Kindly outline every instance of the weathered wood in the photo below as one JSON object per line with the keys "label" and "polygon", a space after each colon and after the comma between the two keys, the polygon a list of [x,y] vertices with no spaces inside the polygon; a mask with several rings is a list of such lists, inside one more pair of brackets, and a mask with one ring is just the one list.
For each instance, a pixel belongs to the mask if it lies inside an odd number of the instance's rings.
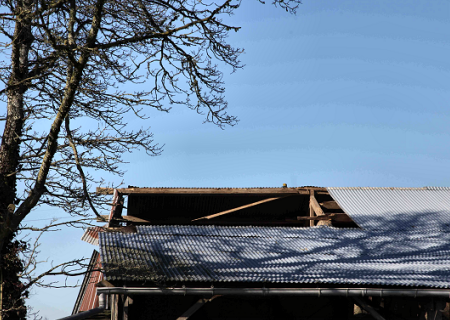
{"label": "weathered wood", "polygon": [[322,216],[314,216],[310,217],[304,216],[299,216],[298,215],[297,220],[308,220],[312,221],[329,220],[337,221],[342,222],[352,222],[353,220],[347,215],[343,213],[332,213],[330,214],[326,214]]}
{"label": "weathered wood", "polygon": [[255,202],[242,206],[228,210],[222,211],[218,213],[194,219],[191,221],[196,221],[204,219],[212,219],[223,215],[242,210],[248,208],[252,207],[265,203],[280,199],[285,198],[285,195],[284,197],[280,197],[264,199],[259,201]]}
{"label": "weathered wood", "polygon": [[[132,216],[123,216],[120,218],[114,218],[114,220],[122,222],[127,222],[144,223],[151,223],[149,222],[151,221],[147,220]],[[106,219],[110,219],[108,215],[103,215],[101,217]],[[104,220],[102,220],[99,218],[96,220],[100,222]]]}
{"label": "weathered wood", "polygon": [[123,206],[123,196],[115,189],[114,191],[113,202],[108,219],[108,227],[114,227],[118,226],[116,219],[121,217]]}
{"label": "weathered wood", "polygon": [[119,300],[119,295],[117,294],[112,294],[111,296],[110,294],[111,306],[111,320],[119,320],[119,304],[118,306]]}
{"label": "weathered wood", "polygon": [[354,300],[358,306],[359,306],[368,312],[374,319],[379,320],[385,320],[385,318],[380,315],[375,309],[364,301],[364,300],[357,297],[353,297]]}
{"label": "weathered wood", "polygon": [[331,210],[342,210],[339,205],[338,205],[336,201],[323,201],[325,202],[321,202],[320,205],[322,207]]}
{"label": "weathered wood", "polygon": [[312,194],[311,192],[310,197],[310,206],[313,208],[316,215],[319,216],[325,215],[319,204],[316,199],[313,192]]}
{"label": "weathered wood", "polygon": [[[315,215],[315,213],[310,200],[309,207],[309,213],[310,217],[314,217]],[[310,220],[310,227],[313,227],[315,225],[315,221],[314,220]],[[314,190],[310,190],[310,196],[313,195],[314,197]]]}
{"label": "weathered wood", "polygon": [[[203,195],[247,195],[251,194],[256,195],[260,194],[263,195],[276,195],[280,194],[291,195],[308,195],[310,190],[314,190],[319,194],[328,194],[326,188],[316,187],[301,187],[297,188],[120,188],[115,190],[124,195],[137,194],[180,194]],[[104,188],[99,187],[95,190],[99,194],[113,194],[114,190],[113,188]]]}
{"label": "weathered wood", "polygon": [[220,297],[220,295],[216,295],[209,299],[203,298],[200,299],[192,306],[185,312],[179,317],[178,316],[177,320],[186,320],[188,319],[196,312],[207,303],[219,297]]}
{"label": "weathered wood", "polygon": [[128,296],[126,296],[124,297],[123,308],[123,315],[122,320],[129,320],[129,309],[130,301]]}

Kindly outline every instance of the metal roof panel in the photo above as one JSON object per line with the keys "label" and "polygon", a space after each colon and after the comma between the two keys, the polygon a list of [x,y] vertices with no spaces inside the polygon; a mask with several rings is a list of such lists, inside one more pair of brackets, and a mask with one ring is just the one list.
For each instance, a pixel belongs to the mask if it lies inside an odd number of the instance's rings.
{"label": "metal roof panel", "polygon": [[328,192],[344,211],[348,215],[362,228],[368,230],[443,230],[450,231],[450,188],[442,187],[406,188],[380,188],[358,187],[356,188],[327,188]]}
{"label": "metal roof panel", "polygon": [[436,231],[420,235],[416,232],[381,232],[323,227],[301,228],[198,226],[140,226],[137,233],[132,234],[112,233],[100,233],[100,251],[107,280],[152,281],[157,282],[166,281],[239,282],[350,284],[357,285],[396,285],[450,288],[450,234]]}

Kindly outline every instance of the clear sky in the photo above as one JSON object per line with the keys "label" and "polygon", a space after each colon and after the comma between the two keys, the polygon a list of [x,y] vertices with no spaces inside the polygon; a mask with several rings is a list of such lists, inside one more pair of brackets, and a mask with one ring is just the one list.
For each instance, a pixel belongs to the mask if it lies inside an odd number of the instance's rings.
{"label": "clear sky", "polygon": [[[245,0],[229,22],[242,27],[241,32],[230,34],[229,43],[246,49],[241,58],[246,67],[233,74],[229,68],[224,68],[229,113],[240,117],[239,125],[222,130],[210,124],[202,124],[203,118],[191,110],[177,107],[168,114],[152,112],[146,123],[138,122],[131,124],[139,127],[150,124],[156,141],[165,145],[163,155],[149,158],[138,152],[125,156],[129,163],[125,168],[124,184],[145,187],[278,187],[287,182],[288,186],[377,186],[400,187],[450,186],[450,109],[450,1],[386,0],[367,1],[355,0],[304,0],[295,17],[270,5],[261,5],[255,0]],[[81,241],[82,230],[66,230],[43,236],[42,258],[48,257],[56,263],[72,257],[90,256],[94,247]],[[42,315],[52,319],[69,315],[79,289],[35,290],[30,302]],[[52,210],[38,215],[30,216],[29,220],[65,216],[62,212]],[[117,183],[121,178],[112,178]]]}

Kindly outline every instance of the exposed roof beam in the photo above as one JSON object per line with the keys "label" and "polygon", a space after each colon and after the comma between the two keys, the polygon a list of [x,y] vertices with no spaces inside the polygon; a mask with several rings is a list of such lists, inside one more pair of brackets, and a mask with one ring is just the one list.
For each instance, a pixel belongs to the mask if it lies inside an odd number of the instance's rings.
{"label": "exposed roof beam", "polygon": [[228,210],[222,211],[218,213],[206,216],[191,220],[194,221],[206,219],[212,219],[223,215],[242,210],[248,208],[252,207],[265,203],[284,198],[287,196],[281,196],[283,197],[269,198],[265,199],[255,202],[242,206]]}
{"label": "exposed roof beam", "polygon": [[[128,216],[122,216],[119,218],[113,218],[113,220],[117,221],[126,222],[145,223],[150,223],[150,221],[133,216]],[[101,217],[107,220],[108,222],[109,216],[107,215],[102,215]],[[96,220],[100,222],[104,220],[102,220],[98,218]]]}
{"label": "exposed roof beam", "polygon": [[326,202],[321,202],[320,205],[321,207],[332,210],[342,210],[339,205],[338,205],[336,201],[324,201]]}
{"label": "exposed roof beam", "polygon": [[202,307],[208,302],[210,302],[218,297],[222,297],[220,295],[216,295],[209,299],[205,298],[201,298],[192,306],[185,312],[179,317],[178,316],[177,320],[185,320],[189,319],[192,315]]}
{"label": "exposed roof beam", "polygon": [[362,299],[359,299],[361,298],[355,296],[353,299],[356,303],[359,306],[368,312],[374,319],[379,320],[385,320],[385,318],[380,315],[373,307],[368,304]]}
{"label": "exposed roof beam", "polygon": [[298,215],[297,220],[311,220],[315,221],[320,220],[330,220],[342,222],[353,222],[353,220],[347,215],[343,213],[329,213],[331,214],[326,214],[322,216],[306,217],[308,216],[299,216]]}
{"label": "exposed roof beam", "polygon": [[[173,194],[178,195],[182,194],[191,195],[248,195],[252,194],[257,195],[297,195],[299,194],[308,195],[310,190],[314,190],[319,194],[328,194],[326,188],[318,187],[278,188],[136,188],[122,188],[116,189],[119,193],[124,195],[137,194]],[[115,189],[111,188],[104,188],[98,187],[95,191],[99,194],[113,194]]]}
{"label": "exposed roof beam", "polygon": [[310,197],[310,205],[314,210],[314,211],[317,216],[321,216],[325,215],[322,209],[316,199],[314,195],[314,192],[311,192]]}

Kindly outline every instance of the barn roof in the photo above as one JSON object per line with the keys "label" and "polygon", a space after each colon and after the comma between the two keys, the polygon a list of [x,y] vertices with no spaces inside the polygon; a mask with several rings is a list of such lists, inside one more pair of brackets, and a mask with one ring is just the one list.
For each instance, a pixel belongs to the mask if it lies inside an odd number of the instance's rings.
{"label": "barn roof", "polygon": [[167,282],[173,281],[180,282],[197,281],[209,283],[222,282],[234,283],[238,282],[275,284],[280,283],[309,284],[330,284],[427,287],[450,288],[450,234],[438,231],[422,233],[412,231],[396,232],[386,231],[380,232],[352,229],[340,229],[328,227],[297,228],[291,227],[269,227],[183,226],[139,226],[136,233],[129,234],[117,233],[100,233],[100,253],[107,280]]}
{"label": "barn roof", "polygon": [[405,230],[421,232],[425,232],[425,230],[435,230],[450,231],[450,188],[444,187],[402,188],[387,188],[354,187],[350,188],[327,188],[328,192],[348,216],[363,229],[370,230]]}
{"label": "barn roof", "polygon": [[[101,261],[107,281],[149,281],[154,283],[181,282],[227,283],[310,284],[326,284],[364,286],[397,286],[450,288],[450,188],[315,188],[314,192],[321,192],[331,198],[361,229],[327,227],[265,226],[237,225],[187,225],[175,224],[138,226],[136,233],[105,232],[99,233]],[[204,194],[237,195],[264,192],[291,192],[314,198],[309,187],[298,188],[246,189],[192,189],[130,188],[122,190],[127,194],[199,194],[201,200]],[[195,214],[195,209],[192,214],[195,218],[205,213]],[[273,208],[265,207],[266,211]]]}

